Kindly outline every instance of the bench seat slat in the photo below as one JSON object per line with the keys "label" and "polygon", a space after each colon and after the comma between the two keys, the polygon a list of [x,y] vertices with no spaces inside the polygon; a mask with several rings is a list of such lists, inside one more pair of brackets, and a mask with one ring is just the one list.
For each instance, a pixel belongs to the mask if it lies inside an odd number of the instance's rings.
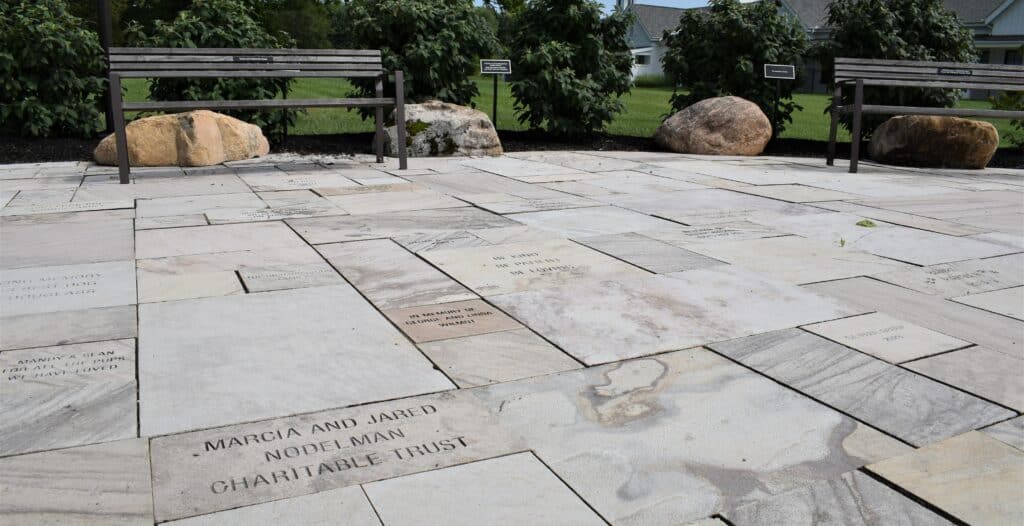
{"label": "bench seat slat", "polygon": [[291,70],[258,71],[248,70],[145,70],[143,71],[129,71],[114,73],[123,78],[185,78],[189,77],[204,78],[318,78],[322,77],[331,78],[371,78],[380,76],[383,72],[372,70],[337,70],[325,71]]}
{"label": "bench seat slat", "polygon": [[197,109],[252,109],[263,108],[280,109],[299,108],[364,107],[393,106],[396,102],[394,98],[347,98],[345,99],[283,99],[249,100],[188,101],[125,102],[122,107],[126,111],[171,111]]}
{"label": "bench seat slat", "polygon": [[199,55],[299,55],[322,56],[362,56],[381,57],[381,50],[344,50],[322,49],[256,48],[149,48],[127,47],[111,47],[108,52],[112,55],[144,55],[148,54],[165,55],[186,55],[190,54]]}
{"label": "bench seat slat", "polygon": [[[864,79],[865,86],[911,87],[930,88],[963,89],[979,89],[1009,91],[1021,91],[1023,86],[1016,84],[988,83],[945,82],[937,81],[896,80],[890,79]],[[836,83],[841,83],[852,84],[855,79],[836,79]]]}
{"label": "bench seat slat", "polygon": [[920,67],[925,66],[932,67],[953,68],[955,69],[967,67],[1009,71],[1020,71],[1023,66],[1015,65],[985,64],[977,63],[964,64],[966,63],[919,61],[875,59],[845,58],[836,58],[835,61],[836,66],[856,64],[882,66],[916,66]]}
{"label": "bench seat slat", "polygon": [[258,64],[257,59],[271,59],[265,63],[302,63],[377,64],[382,64],[380,57],[352,56],[298,56],[290,55],[284,56],[276,55],[148,55],[110,55],[110,66],[118,66],[124,64],[149,64],[154,65],[168,63],[185,63],[189,62],[215,64],[227,63]]}
{"label": "bench seat slat", "polygon": [[[1024,111],[965,108],[914,107],[879,105],[863,105],[861,113],[868,114],[897,115],[924,115],[974,117],[1017,119],[1024,118]],[[847,105],[836,108],[840,113],[850,113],[854,111],[853,105]]]}
{"label": "bench seat slat", "polygon": [[1024,90],[1024,77],[1007,77],[980,75],[963,76],[936,74],[922,74],[886,73],[872,72],[862,73],[836,72],[835,77],[837,81],[842,81],[859,79],[872,80],[890,80],[923,81],[943,82],[973,84],[996,84],[1019,85]]}
{"label": "bench seat slat", "polygon": [[945,75],[954,76],[958,72],[970,72],[970,75],[961,75],[966,78],[982,77],[1020,78],[1024,73],[1024,69],[1018,70],[999,70],[970,67],[936,67],[932,66],[910,67],[863,66],[836,65],[835,73],[842,76],[855,75],[862,75],[871,76],[877,73],[886,74],[901,74],[910,76],[927,75]]}
{"label": "bench seat slat", "polygon": [[224,62],[207,64],[190,62],[185,63],[137,63],[111,64],[111,71],[115,72],[130,71],[153,71],[157,69],[162,71],[177,70],[193,70],[252,71],[297,70],[322,71],[349,71],[358,70],[383,72],[381,64],[357,63],[359,64],[343,63],[334,64],[330,63],[275,63],[261,64]]}

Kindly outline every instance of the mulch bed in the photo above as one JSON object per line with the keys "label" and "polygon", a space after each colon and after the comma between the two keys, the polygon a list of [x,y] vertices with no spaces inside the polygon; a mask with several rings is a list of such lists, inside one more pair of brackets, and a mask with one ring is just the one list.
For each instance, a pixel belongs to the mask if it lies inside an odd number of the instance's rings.
{"label": "mulch bed", "polygon": [[[577,140],[554,139],[545,133],[528,131],[522,132],[505,131],[500,133],[505,152],[578,150],[603,151],[663,151],[652,139],[626,136],[603,135]],[[55,161],[87,160],[92,158],[92,152],[99,139],[29,139],[0,137],[0,164]],[[272,151],[284,151],[302,154],[342,154],[371,153],[372,133],[302,136],[291,136],[284,140],[272,143]],[[777,139],[768,144],[765,155],[824,158],[827,142],[796,139]],[[1024,151],[1012,148],[1000,148],[990,163],[990,167],[1024,169]],[[849,144],[839,144],[838,155],[840,159],[847,159],[849,154]]]}

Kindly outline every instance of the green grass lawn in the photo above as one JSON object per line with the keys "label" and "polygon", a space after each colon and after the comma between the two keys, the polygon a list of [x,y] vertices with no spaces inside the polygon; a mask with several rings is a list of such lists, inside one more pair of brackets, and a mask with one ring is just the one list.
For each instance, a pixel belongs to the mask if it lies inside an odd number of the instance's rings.
{"label": "green grass lawn", "polygon": [[[636,88],[622,97],[626,108],[608,127],[607,132],[616,135],[651,137],[669,109],[670,88]],[[357,112],[339,108],[307,110],[297,118],[296,125],[289,130],[289,134],[306,135],[369,132],[373,131],[373,121],[362,121]],[[780,137],[826,141],[828,136],[829,118],[824,112],[828,104],[828,96],[821,94],[796,94],[794,100],[804,108],[793,114],[793,122],[788,125]],[[299,79],[294,83],[289,98],[321,98],[346,96],[351,87],[345,79]],[[515,118],[509,84],[499,81],[497,126],[499,130],[526,130]],[[481,94],[473,100],[477,108],[491,114],[493,86],[491,78],[475,77]],[[130,79],[125,81],[128,91],[126,101],[140,101],[146,98],[146,80]],[[1011,128],[1008,119],[982,119],[992,123],[998,128],[1003,146],[1010,146],[1006,138]],[[962,101],[960,105],[966,107],[990,107],[986,101]],[[847,143],[851,138],[841,127],[839,139]]]}

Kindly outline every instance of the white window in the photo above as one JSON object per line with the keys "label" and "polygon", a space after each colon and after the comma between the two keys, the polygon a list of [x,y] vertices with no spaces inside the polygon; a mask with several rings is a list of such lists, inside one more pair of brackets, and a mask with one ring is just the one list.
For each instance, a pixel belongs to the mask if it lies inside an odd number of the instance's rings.
{"label": "white window", "polygon": [[649,65],[650,63],[650,55],[636,55],[635,60],[636,58],[636,64],[639,65]]}

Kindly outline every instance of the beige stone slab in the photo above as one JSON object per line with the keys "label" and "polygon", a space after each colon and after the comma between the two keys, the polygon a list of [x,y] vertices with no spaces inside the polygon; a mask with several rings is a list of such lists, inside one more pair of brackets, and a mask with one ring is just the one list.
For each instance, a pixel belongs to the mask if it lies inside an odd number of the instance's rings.
{"label": "beige stone slab", "polygon": [[124,306],[9,316],[0,317],[0,350],[7,350],[68,344],[137,337],[137,328],[136,305]]}
{"label": "beige stone slab", "polygon": [[0,227],[19,226],[63,224],[64,225],[103,222],[117,222],[123,220],[132,220],[135,216],[135,209],[117,209],[113,210],[103,210],[76,212],[67,212],[13,216],[0,216]]}
{"label": "beige stone slab", "polygon": [[1024,373],[1024,361],[986,348],[977,346],[904,364],[907,368],[1014,409],[1018,411],[1024,411],[1024,382],[1020,381]]}
{"label": "beige stone slab", "polygon": [[655,273],[669,273],[723,265],[727,263],[658,240],[634,233],[622,233],[578,239],[580,243]]}
{"label": "beige stone slab", "polygon": [[579,363],[526,328],[418,344],[419,348],[458,385],[463,388],[510,381],[580,368]]}
{"label": "beige stone slab", "polygon": [[1018,417],[990,426],[981,430],[985,434],[1020,450],[1024,450],[1024,416],[1018,416]]}
{"label": "beige stone slab", "polygon": [[28,215],[58,213],[104,210],[121,209],[129,209],[134,208],[134,202],[130,200],[124,200],[122,201],[98,202],[78,201],[71,203],[42,203],[19,206],[8,206],[0,210],[0,216]]}
{"label": "beige stone slab", "polygon": [[672,225],[670,222],[643,214],[611,206],[603,206],[564,210],[557,210],[516,214],[509,216],[517,222],[539,229],[549,231],[568,238],[577,238],[654,229]]}
{"label": "beige stone slab", "polygon": [[807,285],[809,289],[821,294],[837,298],[847,304],[871,311],[878,311],[939,332],[992,349],[1017,358],[1024,358],[1024,323],[1016,320],[970,307],[867,278],[854,278],[845,280]]}
{"label": "beige stone slab", "polygon": [[417,253],[434,250],[485,246],[493,244],[469,232],[461,231],[448,233],[401,236],[393,238],[395,242],[401,245],[409,251]]}
{"label": "beige stone slab", "polygon": [[[30,223],[0,221],[0,236],[3,240],[3,248],[0,252],[0,269],[69,265],[134,259],[133,227],[130,219],[80,222]],[[24,217],[38,218],[49,216],[45,214]]]}
{"label": "beige stone slab", "polygon": [[458,283],[392,241],[388,240],[369,240],[347,243],[321,245],[316,248],[343,276],[380,309],[385,310],[473,299],[477,296]]}
{"label": "beige stone slab", "polygon": [[319,263],[323,263],[323,259],[312,247],[305,246],[297,248],[283,247],[255,250],[247,250],[201,254],[196,254],[150,259],[139,259],[136,263],[139,270],[157,274],[174,275],[215,272],[257,270],[271,267],[296,266]]}
{"label": "beige stone slab", "polygon": [[76,188],[82,183],[82,176],[61,176],[63,177],[39,178],[18,179],[8,180],[0,180],[0,190],[5,191],[57,190],[68,188]]}
{"label": "beige stone slab", "polygon": [[398,309],[385,310],[384,314],[415,342],[425,342],[449,339],[521,328],[520,324],[484,301],[475,299],[467,301],[428,305]]}
{"label": "beige stone slab", "polygon": [[221,225],[216,225],[171,229],[145,230],[136,233],[136,257],[140,259],[159,258],[175,256],[276,248],[305,248],[305,243],[292,230],[282,223],[270,222]]}
{"label": "beige stone slab", "polygon": [[248,269],[238,272],[248,292],[263,292],[267,291],[343,284],[344,280],[328,263],[317,263]]}
{"label": "beige stone slab", "polygon": [[787,236],[752,240],[717,243],[706,243],[690,245],[688,249],[722,261],[742,266],[762,274],[797,284],[819,282],[890,271],[906,268],[905,264],[849,248],[833,246],[823,242],[794,236]]}
{"label": "beige stone slab", "polygon": [[209,211],[221,208],[260,208],[268,206],[260,198],[251,192],[246,191],[242,193],[199,195],[145,199],[137,200],[138,217],[145,218],[202,214]]}
{"label": "beige stone slab", "polygon": [[347,212],[325,201],[317,203],[300,204],[270,208],[227,208],[208,211],[205,215],[210,224],[223,224],[268,221],[278,221],[286,219],[339,215],[346,215]]}
{"label": "beige stone slab", "polygon": [[983,230],[952,222],[878,208],[874,208],[847,202],[831,202],[815,205],[830,210],[855,214],[871,219],[884,221],[894,224],[955,236],[962,236],[981,233]]}
{"label": "beige stone slab", "polygon": [[427,190],[414,190],[412,191],[391,191],[328,196],[327,199],[340,208],[351,214],[372,214],[399,211],[425,210],[464,207],[467,203],[442,194]]}
{"label": "beige stone slab", "polygon": [[642,235],[678,246],[685,246],[689,244],[739,241],[783,236],[787,234],[756,223],[743,221],[739,222],[692,226],[672,225],[653,230],[644,230],[637,232]]}
{"label": "beige stone slab", "polygon": [[0,353],[0,397],[5,401],[0,406],[0,456],[104,442],[135,437],[137,432],[135,368],[135,341],[130,339],[20,350]]}
{"label": "beige stone slab", "polygon": [[981,293],[955,298],[954,301],[1021,320],[1024,320],[1024,286]]}
{"label": "beige stone slab", "polygon": [[1024,254],[1011,255],[984,259],[976,259],[924,267],[909,267],[904,269],[873,275],[878,279],[920,292],[936,295],[946,298],[953,298],[1024,285]]}
{"label": "beige stone slab", "polygon": [[359,186],[359,184],[339,172],[323,170],[280,174],[244,174],[239,177],[255,191],[261,192],[267,191],[324,188],[347,187]]}
{"label": "beige stone slab", "polygon": [[208,272],[202,272],[170,275],[138,270],[138,289],[139,303],[150,303],[237,294],[241,294],[245,292],[236,274],[230,271]]}
{"label": "beige stone slab", "polygon": [[168,525],[177,526],[265,525],[284,526],[325,526],[340,524],[347,526],[382,526],[376,513],[360,487],[354,486],[325,492],[282,500],[169,522]]}
{"label": "beige stone slab", "polygon": [[209,225],[205,215],[199,214],[191,215],[135,218],[135,230],[143,230],[167,228],[176,228]]}
{"label": "beige stone slab", "polygon": [[133,170],[134,180],[133,184],[124,185],[118,184],[118,175],[87,177],[75,195],[74,201],[105,201],[219,194],[247,193],[250,189],[236,176],[232,174],[183,175],[175,173],[165,175],[157,174],[150,174]]}
{"label": "beige stone slab", "polygon": [[498,215],[475,208],[460,208],[394,212],[390,213],[323,217],[287,220],[288,224],[311,244],[315,244],[374,239],[390,237],[439,235],[471,230],[515,226],[515,222]]}
{"label": "beige stone slab", "polygon": [[[322,188],[315,188],[316,193],[324,197],[337,196],[352,195],[368,193],[391,192],[405,192],[417,190],[424,190],[425,187],[407,181],[403,182],[395,181],[394,183],[385,185],[357,186]],[[427,171],[426,174],[433,174],[433,171]]]}
{"label": "beige stone slab", "polygon": [[593,250],[567,240],[519,243],[462,249],[440,250],[423,253],[423,257],[479,294],[490,295],[537,289],[578,281],[607,279],[613,277],[643,276],[648,274],[638,268],[611,258]]}
{"label": "beige stone slab", "polygon": [[360,484],[501,455],[526,449],[497,424],[497,417],[469,396],[449,393],[326,411],[163,437],[153,439],[154,498],[157,521],[169,520]]}
{"label": "beige stone slab", "polygon": [[973,345],[969,343],[881,313],[873,313],[804,326],[804,329],[865,353],[870,354],[891,363],[899,363]]}
{"label": "beige stone slab", "polygon": [[98,524],[114,526],[148,526],[154,523],[150,476],[149,448],[146,440],[132,439],[128,440],[4,458],[0,461],[0,523],[22,526],[64,525],[71,526],[92,526]]}
{"label": "beige stone slab", "polygon": [[519,526],[529,524],[540,524],[572,526],[599,526],[607,523],[531,453],[526,452],[365,484],[365,491],[383,521],[390,526],[420,526],[426,524],[469,526],[484,524],[495,526]]}
{"label": "beige stone slab", "polygon": [[788,185],[747,186],[735,189],[740,192],[789,202],[800,203],[835,201],[857,198],[859,196],[849,193],[794,184]]}
{"label": "beige stone slab", "polygon": [[977,432],[970,432],[923,448],[908,454],[870,465],[868,469],[963,521],[980,525],[998,525],[1019,524],[1024,522],[1024,502],[1021,498],[1021,489],[1024,485],[1024,452]]}
{"label": "beige stone slab", "polygon": [[3,271],[0,277],[0,314],[5,317],[19,315],[78,310],[136,304],[135,266],[133,261],[114,261],[109,262],[74,265],[15,269]]}
{"label": "beige stone slab", "polygon": [[576,196],[568,196],[560,198],[532,199],[516,198],[502,201],[482,202],[474,202],[483,209],[500,214],[512,214],[528,212],[571,209],[598,206],[603,206],[600,202]]}
{"label": "beige stone slab", "polygon": [[504,227],[476,230],[471,231],[472,234],[494,245],[526,242],[541,241],[547,241],[555,239],[560,239],[558,235],[547,231],[541,230],[526,226],[510,226]]}

